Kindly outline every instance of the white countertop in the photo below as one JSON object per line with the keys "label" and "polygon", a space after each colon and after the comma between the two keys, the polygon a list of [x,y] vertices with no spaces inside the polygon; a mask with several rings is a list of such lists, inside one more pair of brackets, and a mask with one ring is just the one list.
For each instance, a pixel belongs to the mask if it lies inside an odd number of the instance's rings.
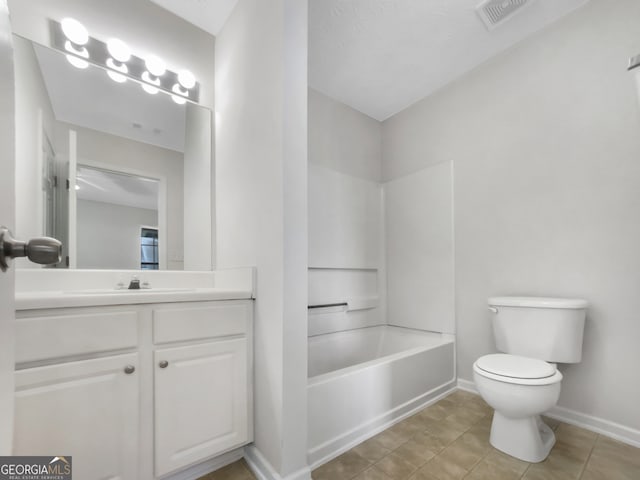
{"label": "white countertop", "polygon": [[[42,269],[17,269],[16,274],[15,304],[18,311],[25,310],[55,308],[142,304],[229,300],[245,300],[254,298],[254,284],[255,270],[249,267],[209,271],[149,271]],[[142,284],[148,283],[151,288],[135,290],[117,289],[117,285],[127,286],[132,278],[138,278]]]}
{"label": "white countertop", "polygon": [[166,303],[204,301],[235,300],[246,300],[252,298],[252,290],[215,288],[171,289],[160,289],[122,290],[47,291],[33,292],[20,292],[15,294],[15,308],[20,311],[25,310],[55,308],[105,306],[158,303]]}

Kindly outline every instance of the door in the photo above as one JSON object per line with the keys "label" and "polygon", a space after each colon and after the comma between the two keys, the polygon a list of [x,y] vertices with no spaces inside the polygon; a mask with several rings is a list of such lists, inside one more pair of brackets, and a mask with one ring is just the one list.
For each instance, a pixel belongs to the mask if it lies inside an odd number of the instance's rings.
{"label": "door", "polygon": [[[13,230],[15,205],[14,188],[14,94],[13,56],[11,41],[11,31],[6,0],[0,0],[0,224]],[[14,274],[11,269],[4,273],[0,272],[0,456],[12,454],[13,402],[14,339],[13,326],[15,318],[14,303]]]}
{"label": "door", "polygon": [[247,341],[243,338],[196,345],[158,350],[154,353],[155,371],[155,475],[160,476],[243,444],[248,441],[247,402]]}
{"label": "door", "polygon": [[138,353],[128,354],[20,370],[15,373],[15,420],[14,451],[16,455],[55,455],[72,456],[74,478],[85,480],[101,480],[105,479],[138,480],[139,405]]}

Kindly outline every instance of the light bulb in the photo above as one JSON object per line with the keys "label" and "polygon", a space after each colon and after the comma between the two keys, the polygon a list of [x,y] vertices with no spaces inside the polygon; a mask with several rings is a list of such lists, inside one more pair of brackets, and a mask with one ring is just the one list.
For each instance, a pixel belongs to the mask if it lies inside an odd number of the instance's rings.
{"label": "light bulb", "polygon": [[173,85],[172,90],[175,93],[179,95],[188,97],[189,92],[186,90],[181,89],[179,84],[177,83]]}
{"label": "light bulb", "polygon": [[114,81],[118,83],[125,83],[127,79],[128,78],[124,75],[113,71],[107,70],[107,75]]}
{"label": "light bulb", "polygon": [[84,45],[88,42],[89,38],[87,29],[78,21],[72,18],[68,17],[61,20],[61,27],[64,34],[70,41],[77,45]]}
{"label": "light bulb", "polygon": [[66,40],[68,41],[65,41],[65,50],[83,58],[89,58],[89,54],[87,48],[83,46],[78,46],[77,48],[70,40]]}
{"label": "light bulb", "polygon": [[171,95],[172,100],[177,104],[180,105],[182,105],[186,103],[186,101],[184,98],[177,95]]}
{"label": "light bulb", "polygon": [[128,68],[126,64],[122,63],[117,63],[115,62],[117,61],[112,58],[108,58],[106,62],[106,66],[110,68],[118,71],[122,73],[128,73]]}
{"label": "light bulb", "polygon": [[143,83],[141,85],[144,91],[148,93],[153,95],[158,93],[159,89],[150,85]]}
{"label": "light bulb", "polygon": [[162,76],[166,70],[166,66],[164,61],[156,56],[152,55],[146,58],[145,64],[147,69],[149,73],[157,77]]}
{"label": "light bulb", "polygon": [[126,43],[121,40],[116,38],[111,38],[107,43],[107,48],[110,55],[117,61],[123,63],[128,61],[131,57],[131,53],[129,48]]}
{"label": "light bulb", "polygon": [[75,67],[80,69],[84,69],[88,68],[89,64],[88,62],[77,57],[72,55],[66,55],[66,57],[69,63]]}
{"label": "light bulb", "polygon": [[178,74],[178,80],[181,85],[186,89],[190,89],[194,87],[196,82],[195,77],[191,71],[187,70],[181,70]]}

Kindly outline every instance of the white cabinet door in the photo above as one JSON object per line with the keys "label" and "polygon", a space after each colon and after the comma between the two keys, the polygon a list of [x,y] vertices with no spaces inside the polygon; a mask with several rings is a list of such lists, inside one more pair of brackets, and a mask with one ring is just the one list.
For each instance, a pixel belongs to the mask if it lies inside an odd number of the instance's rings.
{"label": "white cabinet door", "polygon": [[84,480],[138,480],[139,405],[138,353],[127,354],[16,371],[14,451],[16,455],[73,456],[73,477]]}
{"label": "white cabinet door", "polygon": [[247,402],[247,342],[245,338],[182,347],[161,349],[154,352],[155,366],[155,475],[160,476],[212,456],[236,446],[243,445],[248,439]]}

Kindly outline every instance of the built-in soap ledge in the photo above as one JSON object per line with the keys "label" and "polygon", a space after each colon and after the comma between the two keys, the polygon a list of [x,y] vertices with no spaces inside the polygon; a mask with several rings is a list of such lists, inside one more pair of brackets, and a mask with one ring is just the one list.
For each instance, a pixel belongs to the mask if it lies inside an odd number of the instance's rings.
{"label": "built-in soap ledge", "polygon": [[[16,270],[16,293],[15,297],[17,310],[108,305],[194,301],[237,300],[254,298],[254,280],[255,274],[253,268],[241,268],[206,272],[176,271],[102,270],[23,269]],[[126,288],[134,277],[138,280],[143,288],[132,290]]]}
{"label": "built-in soap ledge", "polygon": [[364,310],[376,308],[379,306],[379,297],[375,296],[371,297],[365,297],[353,298],[342,301],[315,302],[309,305],[308,309],[310,313],[318,312],[325,313],[344,311],[351,311]]}

